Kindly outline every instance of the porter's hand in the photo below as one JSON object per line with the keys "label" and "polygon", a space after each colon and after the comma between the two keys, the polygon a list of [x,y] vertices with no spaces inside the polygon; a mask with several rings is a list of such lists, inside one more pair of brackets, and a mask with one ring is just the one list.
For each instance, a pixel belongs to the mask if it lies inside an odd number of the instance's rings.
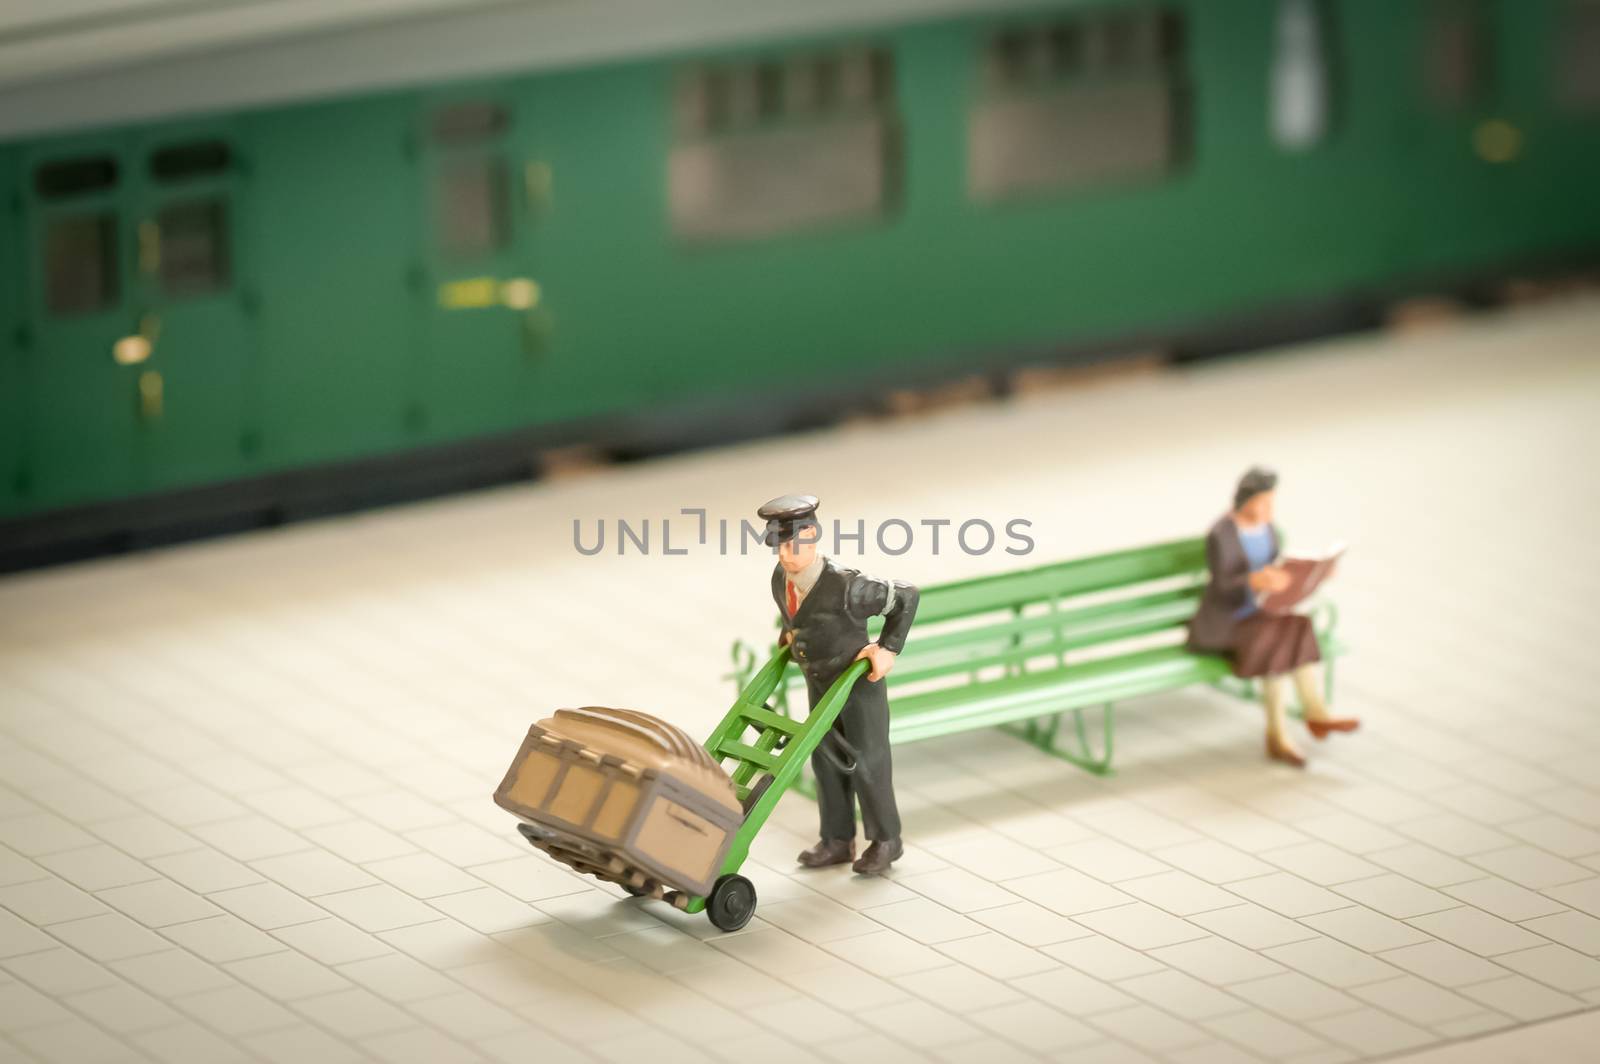
{"label": "porter's hand", "polygon": [[872,666],[867,678],[871,681],[880,681],[892,670],[897,654],[883,648],[876,643],[870,643],[859,652],[855,660],[868,660]]}

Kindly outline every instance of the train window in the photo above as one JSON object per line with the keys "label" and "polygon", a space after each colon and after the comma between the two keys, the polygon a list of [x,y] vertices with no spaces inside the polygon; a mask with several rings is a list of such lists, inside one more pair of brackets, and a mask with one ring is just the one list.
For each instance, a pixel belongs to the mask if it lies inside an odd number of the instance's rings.
{"label": "train window", "polygon": [[169,146],[155,151],[150,158],[149,165],[151,176],[159,182],[169,183],[214,176],[228,171],[232,164],[232,152],[228,144],[220,140],[208,139]]}
{"label": "train window", "polygon": [[1600,3],[1595,0],[1568,0],[1560,31],[1561,39],[1558,45],[1557,78],[1557,95],[1563,104],[1573,109],[1592,113],[1600,111],[1600,51]]}
{"label": "train window", "polygon": [[968,181],[974,198],[992,201],[1165,172],[1177,163],[1183,148],[1184,44],[1181,23],[1175,13],[1154,7],[1081,12],[1046,22],[1004,26],[985,39],[980,58],[980,91],[969,116]]}
{"label": "train window", "polygon": [[116,160],[107,156],[93,156],[55,161],[41,165],[35,172],[35,189],[39,198],[48,200],[61,199],[107,190],[115,186],[118,178],[118,166]]}
{"label": "train window", "polygon": [[163,291],[169,296],[190,297],[208,294],[225,288],[229,283],[231,268],[226,205],[221,199],[212,198],[168,205],[157,214],[157,223],[160,236],[159,275]]}
{"label": "train window", "polygon": [[886,208],[896,185],[897,142],[894,123],[892,59],[887,51],[867,47],[746,62],[706,64],[681,71],[673,92],[673,145],[669,162],[669,218],[676,234],[693,239],[739,239],[880,216]]}
{"label": "train window", "polygon": [[506,245],[510,228],[509,176],[504,158],[488,157],[445,161],[441,166],[436,191],[437,230],[442,250],[449,256],[460,259],[476,258],[494,253]]}
{"label": "train window", "polygon": [[47,225],[44,242],[44,294],[47,307],[51,313],[64,316],[90,313],[108,308],[116,303],[119,289],[116,216],[108,211],[53,218]]}
{"label": "train window", "polygon": [[442,108],[434,114],[431,126],[431,138],[440,145],[461,145],[493,140],[505,132],[509,126],[509,112],[501,105],[488,102],[470,102]]}
{"label": "train window", "polygon": [[1435,102],[1447,108],[1465,108],[1481,97],[1487,82],[1489,60],[1484,6],[1481,0],[1434,0],[1428,12],[1423,69],[1428,96]]}

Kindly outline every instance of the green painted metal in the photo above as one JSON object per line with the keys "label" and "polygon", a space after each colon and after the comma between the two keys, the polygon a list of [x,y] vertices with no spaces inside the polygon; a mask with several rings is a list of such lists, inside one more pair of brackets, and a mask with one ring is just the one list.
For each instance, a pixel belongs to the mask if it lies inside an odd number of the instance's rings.
{"label": "green painted metal", "polygon": [[[707,739],[704,747],[719,761],[733,760],[736,764],[729,774],[734,779],[740,801],[747,805],[744,820],[736,833],[724,860],[721,875],[737,873],[747,857],[751,844],[785,792],[798,780],[809,757],[829,731],[858,679],[868,671],[868,662],[856,661],[838,677],[801,722],[784,718],[765,707],[767,702],[780,687],[791,657],[787,648],[779,648],[743,687],[731,708]],[[707,898],[693,895],[686,900],[686,912],[703,912]],[[752,802],[751,797],[759,783],[757,775],[770,775],[773,779]],[[759,732],[753,744],[741,741],[753,725]]]}
{"label": "green painted metal", "polygon": [[[1267,119],[1273,39],[1270,5],[1174,0],[1185,25],[1190,153],[1170,175],[988,206],[966,194],[967,123],[981,43],[1012,16],[1003,10],[737,48],[740,56],[866,40],[892,52],[903,179],[892,210],[872,224],[706,246],[675,239],[667,222],[664,162],[671,144],[670,87],[688,53],[593,66],[0,145],[22,211],[0,252],[0,297],[1,374],[22,390],[23,416],[0,431],[0,462],[26,490],[0,493],[4,517],[542,425],[579,439],[588,419],[669,412],[705,401],[741,402],[781,388],[782,366],[869,382],[969,366],[974,353],[1054,348],[1113,335],[1150,335],[1311,297],[1431,283],[1437,277],[1593,253],[1600,244],[1600,213],[1589,208],[1600,181],[1600,118],[1558,102],[1548,58],[1563,31],[1561,0],[1490,0],[1490,89],[1467,108],[1444,112],[1428,98],[1421,72],[1427,5],[1343,0],[1331,24],[1336,118],[1325,142],[1295,153],[1273,144]],[[149,146],[203,127],[226,132],[247,164],[235,177],[238,288],[208,308],[168,307],[166,405],[172,448],[150,440],[131,411],[132,371],[104,354],[141,306],[131,287],[113,312],[55,320],[39,304],[37,226],[50,210],[28,192],[36,161],[76,150],[109,151],[141,175]],[[511,242],[478,262],[445,261],[434,238],[434,183],[443,157],[423,133],[437,107],[468,98],[506,103],[513,120],[498,148],[512,165]],[[507,308],[442,309],[439,285],[480,276],[532,278],[543,294],[536,320]],[[1061,580],[1054,594],[1133,578],[1133,558],[1093,571],[1017,574],[1018,582]],[[1515,159],[1493,164],[1473,150],[1482,123],[1503,118],[1523,137]],[[132,235],[151,201],[130,185],[109,196],[122,232]],[[1004,583],[951,589],[950,610],[1016,594]],[[527,197],[526,164],[546,165],[552,180],[537,204]],[[182,352],[206,330],[214,359]],[[1017,3],[1028,17],[1070,3]],[[14,347],[18,328],[35,339],[26,352]]]}
{"label": "green painted metal", "polygon": [[[1224,655],[1190,653],[1182,644],[1186,623],[1193,614],[1206,576],[1203,538],[1175,541],[924,588],[913,634],[887,680],[891,701],[890,740],[900,744],[993,726],[1096,774],[1110,773],[1115,739],[1115,705],[1127,699],[1202,683],[1250,699],[1255,685],[1235,678]],[[1334,634],[1338,610],[1325,599],[1311,613],[1323,655],[1328,698],[1332,700],[1334,659],[1343,651]],[[776,709],[789,713],[789,698],[804,699],[799,675],[775,683],[768,695]],[[756,652],[741,641],[734,645],[735,676],[742,678],[753,668]],[[1100,708],[1100,750],[1096,752],[1084,711]],[[1146,640],[1166,633],[1172,636],[1169,645],[1147,646]],[[1071,714],[1072,729],[1063,737],[1062,714]],[[1098,599],[1087,605],[1075,604],[1090,594]],[[1107,653],[1082,659],[1079,652]],[[947,682],[965,674],[965,683]]]}

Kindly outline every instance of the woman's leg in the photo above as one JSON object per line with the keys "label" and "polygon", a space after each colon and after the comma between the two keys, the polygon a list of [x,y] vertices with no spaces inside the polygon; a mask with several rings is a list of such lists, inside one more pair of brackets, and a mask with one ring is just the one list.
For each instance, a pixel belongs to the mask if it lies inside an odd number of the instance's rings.
{"label": "woman's leg", "polygon": [[1302,768],[1305,763],[1304,757],[1287,737],[1283,674],[1262,676],[1260,681],[1263,704],[1267,714],[1266,748],[1269,757]]}
{"label": "woman's leg", "polygon": [[1293,677],[1304,709],[1306,725],[1316,739],[1323,739],[1332,731],[1347,732],[1357,730],[1360,724],[1359,718],[1350,717],[1337,718],[1332,716],[1323,698],[1323,686],[1318,665],[1308,663],[1293,670]]}
{"label": "woman's leg", "polygon": [[1314,663],[1298,666],[1292,673],[1294,683],[1307,721],[1326,721],[1330,715],[1323,696],[1323,688],[1318,665]]}

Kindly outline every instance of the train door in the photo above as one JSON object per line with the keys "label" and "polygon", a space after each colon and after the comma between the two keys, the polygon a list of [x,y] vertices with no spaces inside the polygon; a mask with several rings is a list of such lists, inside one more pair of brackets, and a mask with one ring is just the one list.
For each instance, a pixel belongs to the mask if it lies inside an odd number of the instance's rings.
{"label": "train door", "polygon": [[526,424],[535,414],[550,321],[539,279],[538,229],[549,181],[548,168],[540,162],[534,123],[524,102],[503,94],[439,97],[426,101],[419,123],[417,156],[424,194],[422,266],[416,287],[426,339],[417,409],[425,435],[457,437]]}
{"label": "train door", "polygon": [[1505,229],[1516,225],[1519,160],[1524,148],[1524,120],[1514,90],[1516,72],[1509,68],[1505,35],[1520,21],[1504,3],[1493,0],[1428,0],[1405,8],[1411,22],[1410,53],[1415,77],[1401,82],[1407,94],[1399,109],[1405,118],[1399,153],[1408,194],[1400,255],[1423,274],[1487,265],[1504,242]]}
{"label": "train door", "polygon": [[237,139],[227,125],[205,125],[147,134],[138,141],[134,228],[138,333],[148,346],[139,382],[147,488],[159,489],[242,474],[259,441],[246,423],[245,408],[253,371],[253,331],[248,324],[255,296],[243,276],[241,164]]}
{"label": "train door", "polygon": [[131,210],[135,181],[132,146],[126,137],[104,136],[51,143],[24,153],[21,183],[28,244],[26,322],[20,334],[28,379],[22,493],[29,507],[45,508],[128,494],[137,489],[140,423],[150,412],[140,393],[144,361],[132,259],[135,238]]}

